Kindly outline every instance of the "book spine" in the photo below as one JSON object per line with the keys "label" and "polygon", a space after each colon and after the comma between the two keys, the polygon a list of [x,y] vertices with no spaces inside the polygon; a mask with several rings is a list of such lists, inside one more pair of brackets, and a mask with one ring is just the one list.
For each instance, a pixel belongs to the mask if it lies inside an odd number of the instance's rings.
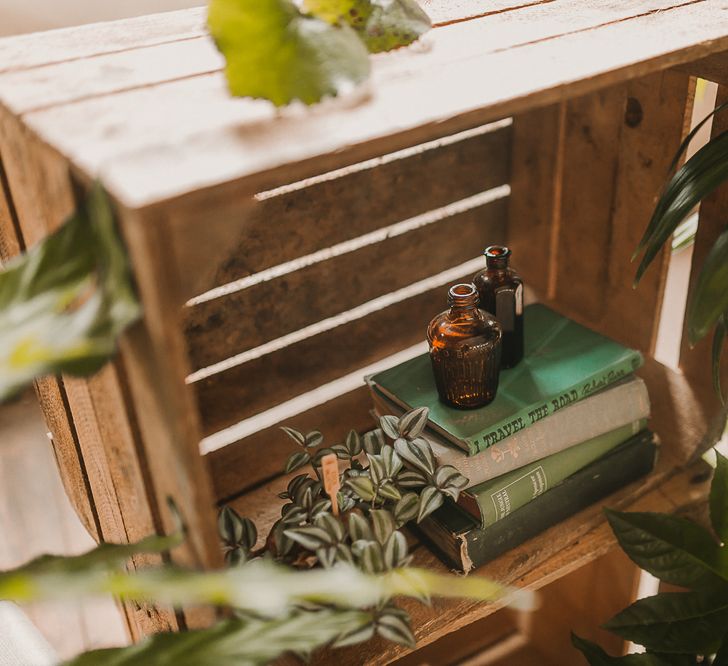
{"label": "book spine", "polygon": [[[466,573],[489,562],[553,526],[644,476],[653,469],[657,448],[650,433],[644,432],[639,436],[570,477],[547,494],[538,498],[507,518],[484,530],[476,527],[457,534],[450,533],[446,523],[438,521],[437,513],[420,524],[420,529],[449,565]],[[446,507],[451,511],[457,511],[457,507]]]}
{"label": "book spine", "polygon": [[650,403],[645,383],[638,377],[633,378],[569,406],[492,446],[475,456],[468,456],[461,451],[427,436],[439,465],[454,465],[469,481],[471,486],[479,484],[581,443],[634,421],[648,418],[650,414]]}
{"label": "book spine", "polygon": [[574,385],[560,394],[552,397],[541,403],[524,407],[509,419],[495,424],[482,432],[478,435],[466,440],[469,455],[474,455],[490,447],[522,430],[531,427],[539,421],[569,406],[626,377],[635,371],[643,362],[642,355],[634,351],[620,361]]}
{"label": "book spine", "polygon": [[557,453],[462,492],[458,503],[480,521],[483,527],[492,525],[528,503],[579,470],[587,466],[639,432],[645,425],[645,421],[636,421],[596,437],[564,451]]}

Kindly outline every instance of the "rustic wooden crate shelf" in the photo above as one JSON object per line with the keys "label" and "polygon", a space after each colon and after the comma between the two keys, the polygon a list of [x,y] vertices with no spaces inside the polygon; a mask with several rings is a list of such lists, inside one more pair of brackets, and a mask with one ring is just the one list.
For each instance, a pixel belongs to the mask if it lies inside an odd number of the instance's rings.
{"label": "rustic wooden crate shelf", "polygon": [[[608,504],[658,510],[693,510],[707,486],[690,454],[705,436],[717,405],[708,385],[706,345],[681,354],[679,372],[653,361],[668,260],[663,254],[635,292],[629,256],[642,233],[672,156],[690,123],[696,75],[718,82],[718,100],[728,99],[728,0],[604,2],[600,0],[424,0],[436,26],[420,46],[373,58],[372,85],[363,97],[276,112],[265,102],[233,99],[227,94],[219,55],[204,29],[204,10],[197,9],[0,40],[0,257],[9,258],[58,228],[90,181],[100,177],[114,198],[145,311],[144,321],[123,337],[119,356],[93,379],[45,379],[36,383],[66,487],[88,530],[98,539],[126,541],[172,526],[164,497],[175,497],[191,528],[188,545],[174,555],[180,564],[219,566],[213,506],[227,499],[260,522],[273,519],[279,508],[271,499],[288,446],[277,434],[280,422],[322,430],[330,441],[371,426],[367,394],[360,381],[364,369],[387,362],[422,341],[423,324],[442,306],[443,285],[473,274],[479,249],[488,242],[508,242],[529,285],[552,307],[646,353],[644,371],[654,406],[652,425],[665,443],[659,466],[653,475],[610,498]],[[597,507],[592,507],[485,567],[481,573],[535,589],[600,555],[615,545]],[[440,603],[432,609],[413,609],[419,640],[428,643],[493,611],[483,605]],[[694,267],[718,233],[728,194],[722,189],[701,207]],[[178,626],[178,618],[162,608],[126,608],[132,635]],[[375,643],[338,663],[387,663],[403,651]],[[417,560],[425,566],[441,567],[425,548],[417,547]],[[188,627],[210,621],[198,612],[184,611]]]}

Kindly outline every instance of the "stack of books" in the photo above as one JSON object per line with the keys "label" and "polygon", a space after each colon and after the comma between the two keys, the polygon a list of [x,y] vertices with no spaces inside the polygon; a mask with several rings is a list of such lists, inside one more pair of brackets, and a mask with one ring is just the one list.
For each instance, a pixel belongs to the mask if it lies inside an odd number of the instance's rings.
{"label": "stack of books", "polygon": [[367,378],[376,414],[400,415],[410,409],[425,406],[430,409],[426,436],[439,463],[455,466],[470,482],[457,503],[448,503],[418,526],[449,565],[467,572],[648,473],[654,466],[657,448],[655,437],[646,427],[651,405],[644,382],[633,373],[643,363],[641,353],[627,348],[537,303],[524,309],[525,357],[515,368],[501,371],[497,396],[491,404],[475,410],[457,410],[439,402],[428,353]]}

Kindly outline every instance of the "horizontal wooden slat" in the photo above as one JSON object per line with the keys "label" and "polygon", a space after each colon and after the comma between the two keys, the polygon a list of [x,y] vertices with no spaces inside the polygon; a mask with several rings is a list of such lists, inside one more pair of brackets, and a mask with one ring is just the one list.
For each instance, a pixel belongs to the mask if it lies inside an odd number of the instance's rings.
{"label": "horizontal wooden slat", "polygon": [[485,3],[481,0],[418,0],[423,9],[428,13],[434,25],[444,25],[455,22],[468,20],[493,14],[510,11],[516,11],[527,6],[551,2],[555,0],[489,0]]}
{"label": "horizontal wooden slat", "polygon": [[49,64],[116,52],[162,43],[187,39],[204,34],[206,12],[204,7],[184,10],[160,13],[109,22],[90,24],[38,33],[26,34],[0,39],[0,72],[32,68]]}
{"label": "horizontal wooden slat", "polygon": [[346,168],[339,173],[329,173],[264,194],[249,213],[243,214],[241,197],[186,208],[170,214],[171,226],[188,226],[199,220],[207,227],[224,222],[238,229],[239,239],[230,246],[223,248],[225,254],[218,262],[219,266],[206,289],[211,289],[313,253],[505,183],[508,179],[509,165],[510,126],[507,120],[472,130]]}
{"label": "horizontal wooden slat", "polygon": [[[262,430],[244,439],[209,453],[206,457],[212,478],[215,495],[219,502],[226,501],[282,474],[286,458],[296,450],[296,445],[276,425]],[[367,388],[363,386],[285,420],[280,423],[305,432],[320,430],[324,436],[324,447],[343,441],[350,428],[362,432],[375,427],[369,412],[372,406]]]}
{"label": "horizontal wooden slat", "polygon": [[[380,310],[361,319],[356,320],[202,380],[192,385],[197,393],[205,434],[209,434],[291,398],[419,342],[424,339],[426,325],[433,316],[445,308],[446,287],[437,287]],[[469,272],[451,281],[473,277]]]}
{"label": "horizontal wooden slat", "polygon": [[[554,1],[439,28],[430,35],[434,47],[426,54],[411,50],[376,59],[373,78],[376,94],[353,109],[334,104],[313,114],[292,110],[274,118],[267,103],[231,101],[219,73],[66,106],[47,113],[29,114],[27,121],[89,174],[102,174],[124,203],[135,206],[232,179],[268,172],[267,176],[249,184],[254,189],[313,174],[310,159],[319,156],[315,169],[333,168],[433,137],[433,132],[456,131],[489,119],[593,89],[612,82],[674,65],[727,47],[728,39],[719,25],[723,9],[721,2],[698,1],[680,4],[665,0],[626,6],[622,3]],[[106,118],[106,122],[90,122],[89,118]],[[549,67],[533,66],[548,61]]]}
{"label": "horizontal wooden slat", "polygon": [[[505,238],[506,200],[500,199],[489,204],[446,218],[427,226],[313,265],[277,279],[259,284],[221,299],[214,300],[192,309],[187,329],[191,360],[194,368],[202,368],[359,306],[372,300],[477,257],[484,246]],[[428,322],[422,317],[422,327]]]}
{"label": "horizontal wooden slat", "polygon": [[[662,436],[662,448],[655,471],[650,475],[584,510],[503,555],[471,575],[483,576],[525,589],[538,589],[593,560],[617,545],[603,514],[602,507],[639,511],[678,512],[684,515],[701,515],[709,486],[708,466],[701,461],[689,464],[690,450],[696,443],[704,426],[702,397],[681,375],[650,360],[641,373],[646,380],[653,400],[654,416],[652,424]],[[412,615],[414,631],[420,647],[497,610],[499,606],[454,600],[435,600],[431,607],[407,600],[401,603]],[[259,529],[259,546],[263,543],[268,530],[278,517],[281,501],[275,495],[285,487],[290,476],[284,476],[231,503],[240,512],[256,521]],[[373,641],[351,650],[339,650],[316,658],[318,663],[334,663],[338,666],[361,664],[384,664],[406,653],[406,649],[381,641]],[[416,544],[411,547],[415,554],[415,565],[444,573],[447,569],[427,547]]]}

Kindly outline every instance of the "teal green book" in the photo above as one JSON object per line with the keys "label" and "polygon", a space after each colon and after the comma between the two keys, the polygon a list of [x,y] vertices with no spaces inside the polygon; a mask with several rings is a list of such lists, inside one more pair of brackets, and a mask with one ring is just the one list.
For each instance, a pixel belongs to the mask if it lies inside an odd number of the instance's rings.
{"label": "teal green book", "polygon": [[458,504],[479,521],[483,528],[490,526],[527,504],[540,495],[559,484],[567,478],[595,461],[635,435],[646,427],[646,420],[642,419],[630,423],[559,452],[461,492]]}
{"label": "teal green book", "polygon": [[641,354],[558,314],[542,304],[533,304],[524,309],[525,351],[523,360],[514,368],[501,371],[496,399],[487,406],[471,410],[459,410],[439,402],[428,352],[367,378],[368,383],[405,410],[425,406],[430,409],[428,426],[452,443],[473,455],[569,405],[594,393],[634,372],[644,362]]}

